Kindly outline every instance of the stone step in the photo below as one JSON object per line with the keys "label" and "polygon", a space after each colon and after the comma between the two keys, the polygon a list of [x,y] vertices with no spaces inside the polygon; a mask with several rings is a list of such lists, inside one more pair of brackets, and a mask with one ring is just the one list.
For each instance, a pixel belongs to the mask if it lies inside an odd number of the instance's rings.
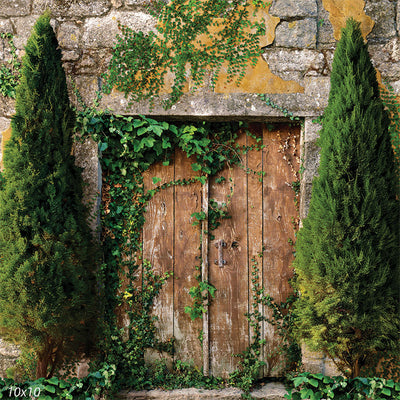
{"label": "stone step", "polygon": [[[228,388],[217,390],[209,390],[203,389],[189,388],[187,389],[178,389],[169,391],[159,390],[127,391],[121,392],[114,398],[120,400],[241,400],[243,391],[237,388]],[[260,388],[252,391],[251,394],[254,399],[263,400],[284,400],[284,397],[287,392],[284,385],[282,383],[272,382],[266,384]]]}

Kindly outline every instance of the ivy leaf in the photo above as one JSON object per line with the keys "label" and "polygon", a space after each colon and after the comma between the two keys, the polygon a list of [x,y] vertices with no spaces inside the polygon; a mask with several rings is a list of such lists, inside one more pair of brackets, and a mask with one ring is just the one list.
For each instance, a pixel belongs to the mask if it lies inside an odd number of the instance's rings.
{"label": "ivy leaf", "polygon": [[168,137],[164,137],[162,141],[162,147],[163,149],[172,148],[171,142],[170,141]]}
{"label": "ivy leaf", "polygon": [[125,131],[131,132],[133,129],[133,125],[132,123],[128,123],[124,126],[123,130],[124,128],[124,132]]}
{"label": "ivy leaf", "polygon": [[139,136],[140,136],[146,133],[147,131],[148,133],[148,127],[142,127],[138,129],[137,134]]}
{"label": "ivy leaf", "polygon": [[313,387],[318,387],[318,383],[319,384],[317,380],[315,379],[310,379],[309,381],[310,385],[315,386]]}
{"label": "ivy leaf", "polygon": [[140,119],[135,119],[133,122],[133,127],[136,128],[141,127],[147,123],[147,121]]}
{"label": "ivy leaf", "polygon": [[[156,140],[154,139],[156,138],[150,137],[146,137],[142,139],[141,144],[145,145],[147,147],[152,148]],[[143,145],[142,147],[144,147]]]}
{"label": "ivy leaf", "polygon": [[170,125],[169,128],[169,130],[175,134],[176,136],[178,133],[178,128],[174,125]]}
{"label": "ivy leaf", "polygon": [[101,152],[105,151],[108,147],[108,143],[104,142],[99,142],[98,147],[99,148],[99,152]]}
{"label": "ivy leaf", "polygon": [[161,178],[157,177],[153,177],[152,180],[153,184],[156,184],[162,180]]}
{"label": "ivy leaf", "polygon": [[168,160],[165,161],[161,164],[164,166],[168,166],[170,163],[170,161]]}
{"label": "ivy leaf", "polygon": [[158,136],[162,136],[161,135],[164,129],[161,126],[157,125],[152,125],[151,127],[150,125],[150,129]]}
{"label": "ivy leaf", "polygon": [[308,381],[308,378],[303,376],[300,376],[293,379],[294,388],[295,387],[297,387],[303,383]]}
{"label": "ivy leaf", "polygon": [[197,180],[201,182],[201,184],[205,185],[203,184],[205,184],[207,180],[207,176],[206,175],[202,175],[202,176],[197,177]]}
{"label": "ivy leaf", "polygon": [[45,390],[51,393],[55,393],[56,391],[55,387],[54,386],[46,385],[44,388]]}
{"label": "ivy leaf", "polygon": [[191,163],[192,169],[192,170],[196,172],[197,171],[201,170],[201,165],[197,163],[193,163],[192,165]]}

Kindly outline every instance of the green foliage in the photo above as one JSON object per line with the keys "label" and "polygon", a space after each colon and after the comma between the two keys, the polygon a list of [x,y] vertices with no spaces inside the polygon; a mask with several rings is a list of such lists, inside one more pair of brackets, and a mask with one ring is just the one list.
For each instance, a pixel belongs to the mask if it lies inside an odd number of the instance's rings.
{"label": "green foliage", "polygon": [[360,375],[362,367],[370,365],[373,355],[380,351],[390,351],[399,354],[400,306],[398,294],[400,290],[399,239],[400,204],[396,198],[397,178],[389,132],[389,120],[380,99],[376,73],[372,65],[358,23],[349,19],[336,49],[331,76],[331,88],[328,106],[325,111],[320,138],[321,155],[318,176],[314,180],[309,213],[297,235],[295,267],[298,277],[298,287],[301,294],[296,306],[298,335],[313,350],[322,351],[333,358],[342,372],[352,377]]}
{"label": "green foliage", "polygon": [[4,180],[0,194],[0,323],[2,330],[9,337],[20,342],[21,346],[29,351],[34,350],[38,359],[37,377],[51,376],[60,365],[65,356],[75,357],[87,350],[93,335],[96,318],[95,268],[96,250],[89,227],[86,222],[88,214],[82,203],[82,184],[81,171],[74,164],[74,158],[71,154],[73,129],[75,120],[74,113],[69,103],[66,81],[57,40],[49,22],[50,16],[46,14],[38,19],[26,46],[26,53],[23,59],[21,81],[16,94],[16,113],[12,120],[12,135],[5,147],[4,158]]}
{"label": "green foliage", "polygon": [[148,388],[151,384],[148,374],[148,369],[145,365],[144,360],[145,350],[151,348],[166,351],[172,354],[173,348],[173,340],[166,343],[160,343],[156,338],[156,331],[154,323],[156,319],[152,314],[152,309],[154,300],[159,293],[162,286],[171,274],[165,274],[161,276],[154,273],[149,262],[145,260],[143,262],[143,281],[142,285],[135,285],[133,280],[123,293],[120,302],[124,301],[127,306],[127,314],[129,323],[126,327],[118,328],[111,323],[116,322],[112,320],[105,324],[104,329],[106,333],[101,350],[104,352],[103,362],[107,365],[114,365],[117,372],[112,386],[113,391],[128,387],[136,389]]}
{"label": "green foliage", "polygon": [[208,377],[204,376],[202,372],[190,363],[184,362],[178,360],[174,362],[172,368],[167,367],[165,360],[161,360],[150,367],[149,374],[151,377],[152,386],[160,389],[167,390],[192,387],[210,389],[223,388],[224,382],[222,378]]}
{"label": "green foliage", "polygon": [[292,379],[294,389],[289,389],[288,394],[284,397],[289,400],[299,400],[303,399],[316,400],[326,399],[343,400],[381,400],[388,399],[393,400],[400,399],[400,383],[389,380],[378,378],[361,378],[347,379],[341,376],[331,377],[320,374],[303,373]]}
{"label": "green foliage", "polygon": [[0,38],[3,42],[6,41],[12,58],[0,66],[0,92],[3,96],[8,97],[15,98],[16,90],[20,76],[20,72],[21,64],[18,60],[16,52],[16,48],[13,42],[13,37],[11,33],[0,33]]}
{"label": "green foliage", "polygon": [[33,398],[39,400],[65,399],[68,400],[93,400],[101,394],[104,394],[110,388],[113,377],[115,373],[115,367],[111,366],[105,366],[102,370],[87,374],[89,375],[81,379],[73,378],[66,380],[62,380],[56,377],[53,377],[49,379],[41,378],[34,381],[26,381],[22,383],[16,382],[12,379],[4,379],[0,378],[0,398],[14,399],[25,398]]}
{"label": "green foliage", "polygon": [[194,320],[197,318],[203,318],[203,315],[206,311],[205,304],[209,304],[209,296],[214,299],[215,295],[216,288],[207,281],[201,281],[201,275],[197,275],[197,279],[200,285],[189,288],[189,294],[193,299],[193,305],[185,307],[184,311],[189,314],[192,320]]}
{"label": "green foliage", "polygon": [[238,86],[243,79],[247,65],[256,65],[261,54],[260,39],[265,33],[265,21],[251,22],[251,18],[258,10],[269,6],[270,2],[261,1],[221,0],[173,0],[167,3],[158,0],[153,7],[153,14],[158,20],[155,34],[152,30],[148,33],[137,32],[126,26],[120,26],[121,34],[117,38],[106,79],[109,91],[114,87],[129,96],[131,101],[149,99],[152,103],[166,83],[166,77],[169,70],[173,77],[172,91],[162,105],[168,109],[181,98],[189,74],[193,91],[202,86],[206,79],[207,73],[211,74],[211,86],[214,86],[222,70],[226,68],[228,82],[235,82]]}

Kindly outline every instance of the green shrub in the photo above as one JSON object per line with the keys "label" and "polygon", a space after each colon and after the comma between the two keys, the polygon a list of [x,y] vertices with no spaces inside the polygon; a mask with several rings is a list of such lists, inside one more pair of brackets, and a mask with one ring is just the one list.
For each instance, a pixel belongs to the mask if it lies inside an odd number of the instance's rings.
{"label": "green shrub", "polygon": [[50,377],[62,363],[65,356],[76,357],[87,350],[93,337],[97,305],[95,286],[96,249],[87,221],[88,213],[82,202],[82,184],[81,170],[73,164],[75,160],[71,153],[75,116],[69,101],[65,76],[61,60],[61,51],[50,23],[50,16],[46,13],[37,20],[26,46],[22,66],[21,81],[16,94],[16,112],[12,120],[12,134],[5,147],[4,158],[5,169],[1,183],[0,202],[0,329],[7,337],[19,342],[26,351],[34,351],[37,358],[36,377]]}
{"label": "green shrub", "polygon": [[388,399],[393,400],[400,399],[400,383],[380,378],[361,378],[347,379],[341,376],[331,377],[319,374],[302,373],[292,380],[294,388],[290,389],[285,397],[286,399],[295,400],[307,399],[312,400],[330,399],[339,400],[381,400]]}
{"label": "green shrub", "polygon": [[301,296],[296,306],[297,320],[297,334],[312,350],[324,352],[334,360],[342,372],[352,377],[360,375],[362,367],[372,365],[375,353],[389,350],[393,356],[399,353],[400,309],[399,202],[396,198],[397,184],[396,170],[389,130],[389,119],[381,100],[375,70],[370,60],[367,46],[364,42],[358,23],[351,19],[347,23],[336,49],[332,69],[329,102],[324,114],[319,144],[321,148],[318,175],[314,180],[309,213],[297,235],[295,268],[298,275],[297,282]]}
{"label": "green shrub", "polygon": [[66,380],[62,380],[56,377],[48,379],[44,378],[40,378],[34,381],[26,381],[22,383],[18,383],[11,379],[4,379],[0,378],[0,398],[12,399],[31,398],[38,400],[57,400],[61,399],[74,400],[94,400],[98,395],[106,393],[109,388],[115,372],[115,366],[106,366],[99,371],[94,372],[81,379],[73,378]]}

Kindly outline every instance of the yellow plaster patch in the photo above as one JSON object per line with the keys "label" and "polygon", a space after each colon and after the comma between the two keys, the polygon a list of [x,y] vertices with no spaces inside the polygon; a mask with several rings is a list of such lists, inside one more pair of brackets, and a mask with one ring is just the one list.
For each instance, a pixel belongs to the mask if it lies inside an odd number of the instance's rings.
{"label": "yellow plaster patch", "polygon": [[329,19],[333,27],[335,40],[339,40],[341,35],[341,29],[345,27],[347,19],[351,17],[360,22],[361,22],[361,29],[364,39],[371,32],[375,22],[368,16],[364,12],[365,0],[322,0],[323,6],[329,13]]}
{"label": "yellow plaster patch", "polygon": [[[304,93],[304,87],[294,81],[286,81],[272,73],[266,61],[260,57],[255,67],[248,65],[246,69],[246,74],[238,87],[234,82],[227,82],[226,68],[222,70],[216,83],[215,90],[216,93],[268,93],[272,94],[285,93]],[[269,7],[263,9],[258,9],[254,16],[252,11],[250,11],[250,20],[253,22],[264,19],[266,27],[266,36],[260,40],[260,46],[263,47],[273,43],[275,36],[275,29],[280,21],[279,17],[269,15]]]}
{"label": "yellow plaster patch", "polygon": [[240,85],[238,86],[233,82],[228,83],[226,80],[228,74],[221,72],[221,73],[215,87],[215,93],[268,93],[272,94],[293,93],[304,93],[304,87],[294,81],[286,81],[272,73],[267,63],[260,56],[260,58],[255,67],[249,66],[247,67],[245,75]]}
{"label": "yellow plaster patch", "polygon": [[[1,144],[1,151],[2,157],[4,157],[4,153],[5,143],[10,139],[12,130],[11,125],[10,125],[8,129],[7,129],[1,133],[2,137]],[[0,167],[1,165],[1,169],[3,169],[3,158],[1,161]]]}
{"label": "yellow plaster patch", "polygon": [[73,41],[77,41],[77,38],[75,34],[71,34],[70,39]]}

